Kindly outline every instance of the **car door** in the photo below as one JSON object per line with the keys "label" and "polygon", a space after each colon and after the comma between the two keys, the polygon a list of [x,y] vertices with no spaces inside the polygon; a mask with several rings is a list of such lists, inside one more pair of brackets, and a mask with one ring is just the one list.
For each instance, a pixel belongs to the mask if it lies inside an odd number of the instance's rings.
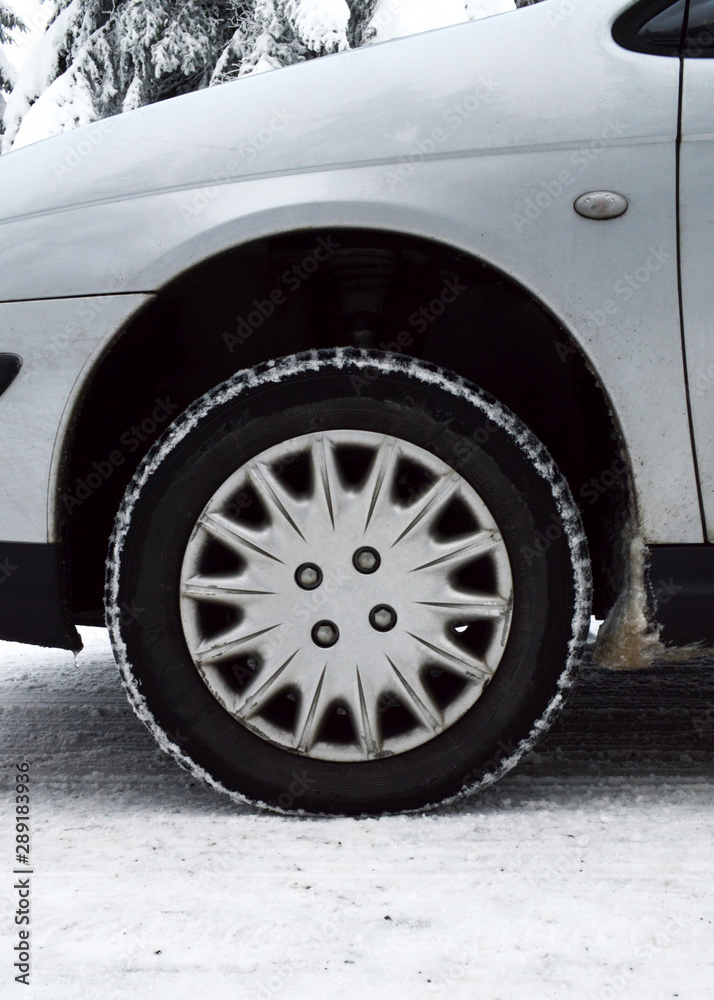
{"label": "car door", "polygon": [[690,0],[688,24],[684,44],[680,163],[680,245],[683,319],[694,433],[708,540],[714,541],[714,40],[714,0]]}

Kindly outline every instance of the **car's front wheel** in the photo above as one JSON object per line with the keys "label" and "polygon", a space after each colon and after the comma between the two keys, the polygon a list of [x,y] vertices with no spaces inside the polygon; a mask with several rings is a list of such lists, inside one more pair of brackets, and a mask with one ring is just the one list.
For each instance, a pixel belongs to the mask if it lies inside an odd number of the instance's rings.
{"label": "car's front wheel", "polygon": [[589,623],[589,569],[582,527],[567,487],[544,449],[513,414],[478,390],[433,367],[386,355],[335,351],[298,357],[240,374],[196,403],[174,424],[141,466],[119,512],[108,564],[107,611],[114,646],[136,711],[181,761],[226,790],[279,807],[354,813],[420,808],[492,779],[515,762],[561,700]]}

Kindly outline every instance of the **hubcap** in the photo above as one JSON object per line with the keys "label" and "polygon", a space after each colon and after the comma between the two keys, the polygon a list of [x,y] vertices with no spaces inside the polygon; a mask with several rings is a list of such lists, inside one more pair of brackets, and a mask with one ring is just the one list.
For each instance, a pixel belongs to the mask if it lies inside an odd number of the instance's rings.
{"label": "hubcap", "polygon": [[285,750],[325,760],[358,761],[400,753],[430,741],[454,724],[476,703],[499,665],[509,633],[514,587],[506,547],[490,511],[473,488],[445,462],[410,442],[367,431],[340,430],[300,436],[269,449],[241,467],[217,491],[202,512],[186,550],[181,573],[181,617],[187,645],[198,671],[214,697],[243,725]]}

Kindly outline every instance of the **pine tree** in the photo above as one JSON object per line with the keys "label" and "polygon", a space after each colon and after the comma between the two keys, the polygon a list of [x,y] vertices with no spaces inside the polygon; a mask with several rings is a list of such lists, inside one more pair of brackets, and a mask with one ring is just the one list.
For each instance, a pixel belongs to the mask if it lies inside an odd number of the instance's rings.
{"label": "pine tree", "polygon": [[15,30],[26,31],[26,26],[16,13],[11,9],[5,0],[0,0],[0,44],[4,44],[13,40],[11,33]]}
{"label": "pine tree", "polygon": [[[215,68],[215,61],[235,30],[236,0],[214,0],[207,2],[172,0],[57,0],[55,17],[38,47],[45,42],[25,80],[22,72],[10,97],[4,118],[7,133],[3,149],[9,149],[28,113],[43,112],[42,128],[47,132],[49,118],[51,132],[60,132],[72,127],[207,86]],[[46,82],[37,94],[38,80]],[[42,136],[31,134],[29,140]]]}
{"label": "pine tree", "polygon": [[14,32],[18,31],[22,32],[27,30],[25,24],[4,0],[0,0],[0,92],[4,91],[9,94],[15,81],[15,73],[1,46],[11,44],[15,41]]}
{"label": "pine tree", "polygon": [[[365,0],[353,0],[352,4],[343,0],[253,0],[253,3],[236,4],[237,24],[235,33],[219,58],[211,81],[212,85],[242,76],[291,64],[349,48],[348,33],[351,16],[351,7],[356,3],[365,6]],[[377,0],[366,0],[372,7]]]}
{"label": "pine tree", "polygon": [[4,47],[15,42],[14,33],[18,31],[26,31],[26,26],[13,10],[9,8],[5,0],[0,0],[0,137],[4,133],[3,121],[6,104],[6,97],[11,91],[16,79],[16,73],[5,52]]}
{"label": "pine tree", "polygon": [[347,32],[348,42],[351,48],[359,47],[370,41],[374,34],[374,30],[371,26],[372,17],[378,0],[347,0],[350,8],[350,17]]}

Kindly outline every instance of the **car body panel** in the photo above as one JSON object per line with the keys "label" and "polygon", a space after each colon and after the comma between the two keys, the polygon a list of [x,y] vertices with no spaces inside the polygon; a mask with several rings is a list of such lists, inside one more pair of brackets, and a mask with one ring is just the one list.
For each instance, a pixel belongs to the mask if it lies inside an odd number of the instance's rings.
{"label": "car body panel", "polygon": [[[84,368],[79,365],[63,402],[71,416],[103,340],[107,347],[131,308],[125,293],[151,293],[205,258],[257,238],[318,226],[377,227],[440,240],[500,269],[541,301],[568,330],[599,377],[622,429],[634,474],[641,534],[647,542],[695,543],[703,540],[684,383],[677,290],[675,180],[679,61],[624,51],[610,38],[610,26],[626,4],[612,0],[592,0],[576,8],[548,2],[490,19],[314,62],[169,101],[17,151],[0,161],[0,301],[120,293],[115,329],[103,322],[91,326]],[[619,191],[631,202],[627,214],[610,222],[593,222],[575,214],[572,201],[586,190]],[[14,504],[11,484],[0,509],[1,534],[19,541],[36,540],[36,517],[28,539],[21,514],[4,521],[5,508]],[[31,330],[39,317],[53,315],[57,304],[19,306],[15,330]],[[57,482],[67,440],[61,434],[46,481]],[[17,351],[25,342],[0,325],[0,350]],[[49,539],[56,539],[58,507],[49,506]],[[627,278],[640,267],[648,277],[627,291]],[[56,428],[26,432],[53,438]]]}
{"label": "car body panel", "polygon": [[4,542],[42,543],[59,541],[59,521],[61,506],[52,470],[58,475],[63,448],[56,445],[66,441],[74,403],[80,396],[83,382],[97,352],[102,352],[105,343],[123,323],[147,301],[147,297],[135,295],[109,296],[0,304],[0,352],[9,344],[21,345],[23,366],[0,400],[2,431],[0,435],[0,533]]}
{"label": "car body panel", "polygon": [[709,541],[714,541],[714,280],[714,106],[711,99],[714,89],[714,60],[707,58],[685,60],[683,81],[681,165],[680,170],[682,301],[692,413],[704,512]]}
{"label": "car body panel", "polygon": [[[591,0],[565,17],[557,17],[558,6],[549,2],[495,17],[313,61],[153,105],[46,141],[42,149],[25,147],[0,160],[0,222],[174,190],[185,190],[267,176],[285,175],[373,163],[387,166],[408,157],[451,157],[534,150],[561,145],[577,148],[601,139],[617,112],[626,115],[624,138],[644,140],[674,136],[677,123],[662,116],[673,100],[672,82],[679,77],[675,60],[646,58],[622,49],[609,37],[609,26],[623,5],[622,0]],[[437,130],[443,133],[433,153],[424,153],[418,143],[429,141]],[[82,293],[106,291],[84,287]]]}

